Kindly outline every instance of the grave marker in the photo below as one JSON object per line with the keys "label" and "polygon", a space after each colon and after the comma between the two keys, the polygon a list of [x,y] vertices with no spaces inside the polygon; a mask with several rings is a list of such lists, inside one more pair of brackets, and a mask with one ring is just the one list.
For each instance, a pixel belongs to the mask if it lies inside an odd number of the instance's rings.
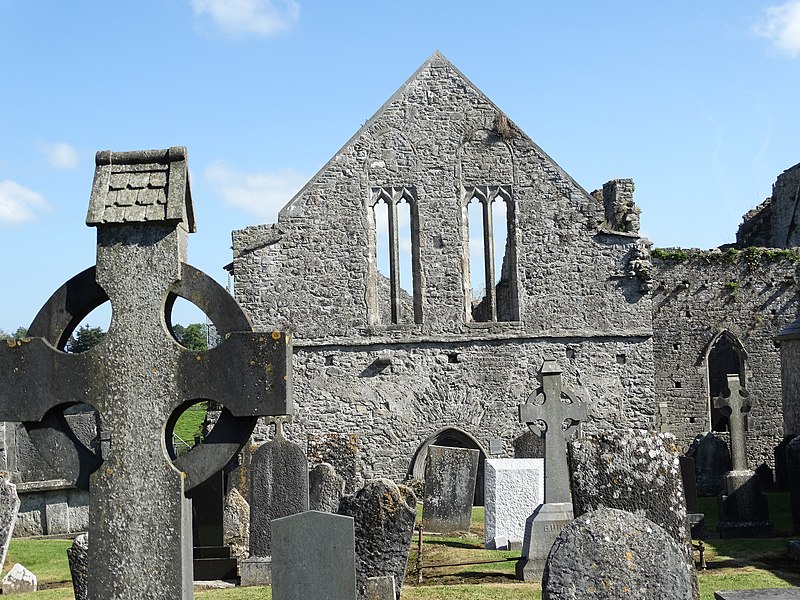
{"label": "grave marker", "polygon": [[[195,230],[185,148],[152,151],[98,153],[87,224],[97,227],[97,264],[67,282],[48,300],[29,329],[30,338],[12,341],[0,348],[0,421],[25,421],[39,452],[77,486],[90,489],[88,596],[105,600],[192,598],[190,512],[184,493],[224,467],[249,436],[259,415],[290,413],[291,344],[285,333],[254,334],[247,318],[227,292],[207,276],[186,264],[187,234]],[[164,430],[170,431],[184,406],[199,399],[214,400],[225,406],[221,418],[204,443],[173,462],[165,451]],[[187,298],[205,312],[226,340],[211,351],[191,351],[178,345],[167,328],[170,307],[177,297]],[[65,354],[60,350],[85,315],[110,298],[113,312],[110,328],[103,342],[81,354]],[[101,414],[98,453],[83,446],[65,422],[63,408],[79,403],[91,403]]]}
{"label": "grave marker", "polygon": [[546,358],[540,372],[542,384],[519,408],[520,421],[527,424],[531,430],[544,438],[544,502],[526,522],[525,538],[523,542],[523,557],[516,565],[517,578],[529,581],[537,581],[541,578],[548,552],[560,530],[573,520],[573,511],[566,451],[567,440],[577,433],[580,422],[586,419],[586,406],[576,395],[562,387],[561,370],[553,358]]}
{"label": "grave marker", "polygon": [[767,497],[762,491],[759,477],[752,471],[748,469],[747,459],[744,415],[753,407],[750,395],[740,384],[739,374],[727,374],[727,395],[713,399],[715,407],[723,410],[728,417],[731,441],[732,470],[725,475],[725,490],[719,497],[719,511],[720,515],[718,530],[722,538],[737,537],[759,537],[771,534],[773,527],[769,520]]}
{"label": "grave marker", "polygon": [[312,468],[309,473],[309,506],[310,510],[326,512],[337,512],[341,498],[344,493],[345,482],[343,478],[337,474],[333,466],[327,463],[320,463]]}
{"label": "grave marker", "polygon": [[416,515],[416,497],[411,489],[386,479],[367,480],[363,488],[354,494],[342,497],[338,513],[354,518],[356,551],[356,568],[358,599],[364,600],[366,596],[366,581],[368,577],[394,576],[396,587],[396,600],[399,600],[404,578]]}
{"label": "grave marker", "polygon": [[469,532],[473,501],[480,454],[479,450],[429,445],[425,473],[425,499],[423,505],[423,523],[426,531],[444,534],[458,532]]}
{"label": "grave marker", "polygon": [[356,598],[355,549],[354,522],[352,517],[316,511],[309,511],[273,520],[272,526],[272,592],[274,600],[350,600]]}
{"label": "grave marker", "polygon": [[525,535],[525,526],[528,518],[544,501],[544,471],[543,458],[515,459],[487,459],[485,463],[485,472],[484,543],[486,548],[502,550],[520,549]]}

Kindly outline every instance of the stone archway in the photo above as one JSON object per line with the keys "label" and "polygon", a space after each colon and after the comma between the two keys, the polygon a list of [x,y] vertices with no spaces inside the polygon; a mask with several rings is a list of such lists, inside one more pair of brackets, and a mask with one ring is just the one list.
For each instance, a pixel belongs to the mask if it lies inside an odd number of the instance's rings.
{"label": "stone archway", "polygon": [[468,433],[458,428],[450,427],[439,430],[420,444],[411,460],[408,472],[409,476],[420,480],[424,480],[425,470],[425,464],[428,452],[428,447],[431,445],[460,448],[477,449],[480,453],[473,505],[482,506],[484,502],[484,463],[487,455],[485,450],[478,440]]}

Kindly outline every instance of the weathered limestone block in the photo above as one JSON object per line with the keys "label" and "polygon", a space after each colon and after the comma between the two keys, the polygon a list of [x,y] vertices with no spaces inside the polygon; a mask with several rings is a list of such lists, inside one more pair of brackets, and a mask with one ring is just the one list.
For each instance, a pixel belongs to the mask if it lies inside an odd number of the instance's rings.
{"label": "weathered limestone block", "polygon": [[396,600],[400,597],[416,515],[416,497],[411,489],[386,479],[367,480],[363,488],[354,494],[342,497],[338,513],[344,515],[353,516],[355,529],[356,567],[358,598],[362,600],[366,597],[366,581],[368,577],[394,576],[396,584]]}
{"label": "weathered limestone block", "polygon": [[465,532],[469,531],[480,451],[472,449],[432,446],[428,447],[425,475],[425,498],[423,506],[423,522],[426,531],[441,533]]}
{"label": "weathered limestone block", "polygon": [[725,484],[724,479],[726,473],[731,470],[731,459],[727,441],[710,432],[696,437],[686,455],[693,457],[695,462],[698,496],[715,496],[722,492]]}
{"label": "weathered limestone block", "polygon": [[225,497],[223,513],[224,544],[230,547],[231,555],[239,560],[247,558],[249,550],[249,532],[250,510],[249,505],[236,488],[232,487]]}
{"label": "weathered limestone block", "polygon": [[510,549],[520,547],[524,538],[526,521],[544,500],[544,462],[542,458],[530,458],[526,459],[486,459],[485,464],[485,486],[484,539],[485,547],[491,549]]}
{"label": "weathered limestone block", "polygon": [[343,478],[337,474],[333,466],[328,463],[321,463],[312,467],[309,473],[309,509],[312,510],[326,512],[337,512],[340,500],[344,493],[345,482]]}
{"label": "weathered limestone block", "polygon": [[654,598],[661,600],[686,600],[693,597],[695,573],[686,569],[683,548],[664,529],[642,516],[611,508],[604,508],[581,515],[561,531],[554,544],[547,559],[542,582],[542,600],[618,600],[629,597]]}
{"label": "weathered limestone block", "polygon": [[309,462],[313,464],[323,463],[329,463],[345,481],[345,493],[352,494],[358,487],[362,480],[360,465],[359,436],[355,434],[341,434],[335,433],[313,434],[309,433],[307,437],[307,450]]}
{"label": "weathered limestone block", "polygon": [[2,477],[0,481],[0,565],[4,564],[9,544],[14,531],[15,524],[20,504],[20,500],[17,494],[16,487],[8,478]]}

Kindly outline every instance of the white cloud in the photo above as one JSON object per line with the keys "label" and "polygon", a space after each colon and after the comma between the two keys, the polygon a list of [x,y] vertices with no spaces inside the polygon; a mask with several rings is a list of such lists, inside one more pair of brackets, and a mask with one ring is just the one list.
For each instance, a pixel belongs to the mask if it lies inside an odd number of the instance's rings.
{"label": "white cloud", "polygon": [[80,156],[77,150],[69,144],[64,142],[58,142],[54,143],[39,143],[40,150],[50,165],[55,168],[62,169],[73,169],[77,167],[79,162]]}
{"label": "white cloud", "polygon": [[294,0],[192,0],[192,5],[196,16],[202,16],[207,15],[218,28],[229,35],[243,35],[250,34],[266,37],[270,37],[288,29],[298,20],[300,11],[300,4]]}
{"label": "white cloud", "polygon": [[225,163],[220,161],[209,166],[205,172],[205,177],[222,196],[227,204],[241,208],[250,214],[267,222],[275,222],[279,211],[302,187],[308,180],[307,176],[291,169],[285,169],[280,171],[248,174],[236,170]]}
{"label": "white cloud", "polygon": [[0,184],[0,224],[14,225],[35,219],[35,209],[47,206],[44,198],[39,194],[11,180],[2,180]]}
{"label": "white cloud", "polygon": [[755,25],[754,30],[757,34],[772,41],[776,48],[790,56],[800,56],[800,0],[793,0],[784,4],[767,8],[761,21]]}

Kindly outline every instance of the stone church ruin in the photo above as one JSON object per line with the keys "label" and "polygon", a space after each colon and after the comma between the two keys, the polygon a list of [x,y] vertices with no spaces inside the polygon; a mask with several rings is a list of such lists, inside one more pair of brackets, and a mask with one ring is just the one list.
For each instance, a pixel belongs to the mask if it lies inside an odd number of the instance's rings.
{"label": "stone church ruin", "polygon": [[537,385],[537,371],[549,356],[563,368],[564,381],[588,406],[586,430],[658,427],[674,434],[683,448],[706,431],[727,437],[727,420],[712,402],[724,389],[727,374],[734,372],[755,400],[746,423],[750,468],[775,469],[774,448],[783,440],[779,351],[773,338],[797,316],[796,219],[800,165],[780,176],[771,198],[747,215],[732,246],[711,250],[656,249],[641,236],[632,180],[613,180],[591,194],[582,188],[441,54],[435,52],[280,212],[278,222],[233,232],[235,295],[258,327],[274,324],[295,331],[295,434],[356,433],[359,439],[362,476],[420,477],[428,444],[478,448],[483,458],[541,455],[516,411]]}
{"label": "stone church ruin", "polygon": [[[746,215],[733,244],[714,250],[655,248],[641,235],[632,179],[614,179],[592,193],[586,191],[438,51],[381,107],[280,212],[277,222],[234,231],[232,272],[236,299],[256,329],[292,331],[295,415],[286,437],[305,446],[313,464],[312,442],[335,437],[357,457],[353,470],[358,478],[422,479],[429,445],[473,448],[480,452],[477,494],[481,496],[484,459],[541,456],[543,443],[519,419],[519,407],[539,386],[538,374],[545,360],[555,361],[565,384],[586,406],[585,431],[651,429],[671,432],[686,450],[696,437],[711,431],[727,440],[728,419],[713,403],[725,390],[727,375],[735,373],[754,401],[745,423],[749,468],[770,474],[776,470],[775,448],[785,437],[783,423],[780,351],[774,337],[797,317],[798,202],[800,164],[779,176],[770,198]],[[86,529],[87,498],[43,461],[19,424],[5,423],[0,452],[23,498],[18,533],[47,534]],[[79,437],[92,437],[96,416],[77,408],[66,417]],[[260,422],[253,435],[258,442],[268,438],[268,424]]]}

